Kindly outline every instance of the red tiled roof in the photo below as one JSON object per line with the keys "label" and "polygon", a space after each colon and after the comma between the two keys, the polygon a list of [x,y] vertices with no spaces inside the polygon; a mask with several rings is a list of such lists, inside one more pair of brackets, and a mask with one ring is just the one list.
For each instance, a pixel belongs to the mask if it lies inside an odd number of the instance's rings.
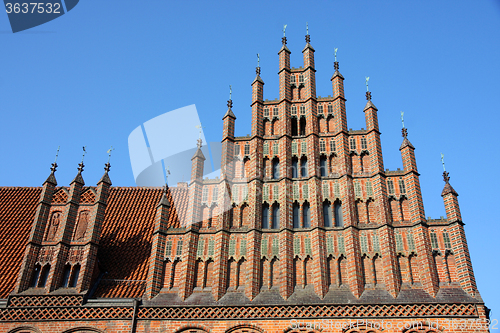
{"label": "red tiled roof", "polygon": [[[105,218],[103,223],[98,258],[101,269],[107,273],[102,278],[101,282],[93,296],[98,297],[140,297],[144,290],[145,285],[142,281],[146,281],[152,240],[152,233],[156,209],[163,192],[161,188],[120,187],[111,187]],[[31,229],[38,200],[41,192],[41,188],[9,188],[5,187],[0,189],[0,258],[4,259],[0,263],[0,298],[6,298],[13,289],[23,257],[25,248]],[[172,206],[169,221],[169,225],[173,227],[180,227],[178,216],[184,217],[187,209],[188,191],[182,188],[171,188],[167,196]]]}
{"label": "red tiled roof", "polygon": [[0,298],[5,298],[12,292],[17,278],[24,254],[25,247],[30,234],[38,201],[41,193],[41,188],[25,187],[5,187],[0,189],[0,289]]}

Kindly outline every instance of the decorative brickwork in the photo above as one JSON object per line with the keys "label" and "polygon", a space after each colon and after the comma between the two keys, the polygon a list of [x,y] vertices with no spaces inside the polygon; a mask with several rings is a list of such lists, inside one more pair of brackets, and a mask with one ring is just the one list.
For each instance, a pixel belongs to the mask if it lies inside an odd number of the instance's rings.
{"label": "decorative brickwork", "polygon": [[[0,333],[29,331],[86,332],[248,332],[320,332],[316,327],[305,329],[291,325],[293,319],[308,320],[330,319],[338,324],[347,319],[389,320],[400,324],[408,318],[437,319],[443,332],[448,319],[468,318],[486,320],[487,312],[477,290],[456,192],[449,182],[449,173],[444,174],[445,185],[442,193],[447,219],[426,220],[414,150],[405,127],[400,149],[404,170],[390,171],[384,169],[377,110],[368,91],[365,109],[366,129],[348,131],[343,79],[336,61],[331,79],[333,96],[316,97],[314,49],[307,34],[303,55],[304,67],[290,68],[290,52],[284,36],[279,54],[279,90],[277,100],[264,100],[264,84],[259,66],[252,84],[252,114],[251,135],[235,138],[236,117],[231,99],[223,118],[221,178],[203,179],[204,157],[201,139],[192,160],[191,180],[176,187],[152,188],[112,188],[109,176],[110,164],[106,164],[104,175],[95,187],[84,187],[82,162],[70,187],[58,187],[55,177],[56,165],[42,187],[36,189],[0,188],[0,233],[11,237],[0,245],[0,257],[13,259],[0,263],[0,298],[8,298],[6,308],[0,308]],[[417,333],[438,332],[429,326],[406,330],[376,330],[366,326],[335,329],[342,333],[395,332]]]}

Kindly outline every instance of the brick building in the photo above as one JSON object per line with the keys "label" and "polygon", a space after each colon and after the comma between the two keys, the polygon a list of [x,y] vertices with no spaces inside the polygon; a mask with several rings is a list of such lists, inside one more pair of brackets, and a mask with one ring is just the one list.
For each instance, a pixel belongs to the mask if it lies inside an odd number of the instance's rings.
{"label": "brick building", "polygon": [[404,169],[395,171],[384,170],[376,108],[368,91],[365,109],[366,129],[347,130],[343,79],[336,61],[332,78],[333,97],[317,97],[313,48],[308,34],[303,52],[304,67],[290,69],[290,53],[284,36],[279,54],[279,98],[269,101],[263,99],[264,82],[260,77],[260,66],[252,86],[252,133],[245,137],[234,137],[235,121],[231,99],[223,119],[221,178],[203,179],[203,154],[199,148],[192,160],[191,182],[168,188],[111,187],[109,162],[97,186],[84,186],[82,162],[70,187],[58,187],[55,176],[57,164],[41,188],[0,188],[0,258],[0,332],[396,332],[453,332],[488,331],[483,325],[489,313],[477,290],[455,190],[450,185],[448,173],[444,173],[443,197],[447,219],[425,219],[414,150],[405,127],[400,148]]}

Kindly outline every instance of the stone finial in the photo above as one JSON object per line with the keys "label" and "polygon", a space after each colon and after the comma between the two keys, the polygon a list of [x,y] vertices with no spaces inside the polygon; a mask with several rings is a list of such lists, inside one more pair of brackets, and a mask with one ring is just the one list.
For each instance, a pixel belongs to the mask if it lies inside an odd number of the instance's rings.
{"label": "stone finial", "polygon": [[367,101],[371,101],[372,95],[371,97],[371,92],[367,91],[365,96],[366,96]]}
{"label": "stone finial", "polygon": [[449,176],[449,172],[444,171],[443,174],[443,179],[445,183],[449,184],[450,177]]}

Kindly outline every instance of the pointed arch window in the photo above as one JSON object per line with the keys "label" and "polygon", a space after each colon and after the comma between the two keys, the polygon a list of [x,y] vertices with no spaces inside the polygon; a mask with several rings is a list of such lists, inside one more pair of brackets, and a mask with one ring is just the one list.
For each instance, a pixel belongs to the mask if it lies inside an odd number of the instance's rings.
{"label": "pointed arch window", "polygon": [[262,207],[262,229],[268,229],[269,227],[269,206],[266,204],[265,203]]}
{"label": "pointed arch window", "polygon": [[335,225],[337,227],[342,227],[343,225],[343,217],[342,206],[341,202],[337,200],[334,205],[334,209]]}
{"label": "pointed arch window", "polygon": [[300,119],[300,131],[299,135],[303,136],[306,135],[306,119],[303,115]]}
{"label": "pointed arch window", "polygon": [[326,177],[327,175],[327,160],[326,156],[321,156],[320,159],[320,173],[321,177]]}
{"label": "pointed arch window", "polygon": [[308,176],[308,172],[307,157],[303,156],[301,159],[300,167],[301,171],[301,177],[306,177]]}
{"label": "pointed arch window", "polygon": [[296,203],[294,203],[293,206],[293,228],[300,228],[299,211],[299,205]]}
{"label": "pointed arch window", "polygon": [[71,270],[71,266],[70,264],[66,264],[64,267],[62,282],[61,287],[65,288],[69,286],[68,285],[70,277]]}
{"label": "pointed arch window", "polygon": [[298,178],[298,161],[297,157],[293,157],[292,160],[292,178]]}
{"label": "pointed arch window", "polygon": [[50,270],[50,264],[45,264],[47,265],[44,265],[41,271],[37,286],[37,287],[41,288],[45,287],[46,283],[47,282]]}
{"label": "pointed arch window", "polygon": [[279,204],[275,204],[273,207],[273,214],[272,225],[272,229],[279,229],[280,210],[279,205]]}
{"label": "pointed arch window", "polygon": [[272,178],[274,179],[278,179],[280,177],[279,168],[280,167],[279,163],[279,159],[278,158],[274,158],[276,159],[273,159],[272,170]]}
{"label": "pointed arch window", "polygon": [[37,287],[38,282],[40,275],[41,267],[38,263],[37,265],[35,265],[34,269],[30,286],[34,288],[35,287]]}
{"label": "pointed arch window", "polygon": [[332,227],[332,223],[331,216],[332,218],[331,211],[331,206],[330,202],[326,201],[323,204],[323,213],[324,223],[324,227]]}
{"label": "pointed arch window", "polygon": [[77,285],[79,275],[80,271],[80,264],[76,264],[73,268],[71,274],[71,275],[68,286],[71,288],[75,288]]}
{"label": "pointed arch window", "polygon": [[308,203],[306,201],[303,206],[303,227],[305,228],[309,228],[311,227],[310,214],[310,207]]}

